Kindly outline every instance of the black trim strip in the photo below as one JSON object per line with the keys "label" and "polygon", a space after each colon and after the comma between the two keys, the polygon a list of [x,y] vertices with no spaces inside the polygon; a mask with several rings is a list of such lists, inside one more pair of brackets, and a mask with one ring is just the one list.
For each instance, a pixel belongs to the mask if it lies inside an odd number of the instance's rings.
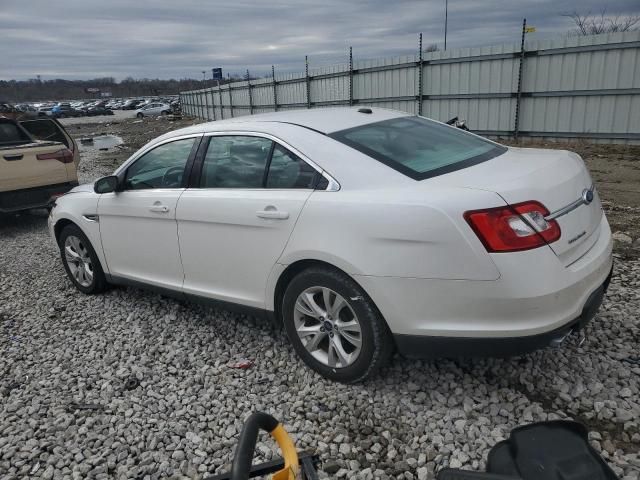
{"label": "black trim strip", "polygon": [[188,293],[164,287],[147,284],[143,282],[105,273],[108,282],[112,284],[135,288],[151,292],[179,300],[187,301],[203,305],[214,308],[221,309],[265,319],[271,321],[276,325],[274,312],[268,310],[202,296]]}
{"label": "black trim strip", "polygon": [[[4,213],[8,213],[37,208],[47,207],[52,204],[51,195],[59,193],[66,193],[70,190],[78,185],[78,181],[71,181],[57,184],[0,192],[0,212]],[[16,196],[19,199],[25,199],[21,202],[16,200]]]}
{"label": "black trim strip", "polygon": [[265,168],[263,173],[262,186],[263,189],[266,189],[267,181],[270,168],[274,151],[276,146],[276,142],[272,140],[271,148],[270,149],[269,154]]}
{"label": "black trim strip", "polygon": [[199,136],[192,146],[192,149],[187,160],[183,174],[182,183],[182,188],[186,188],[190,185],[194,162],[200,150],[199,147],[203,140],[203,136]]}
{"label": "black trim strip", "polygon": [[188,188],[199,188],[200,178],[202,170],[204,159],[210,142],[211,136],[206,136],[202,138],[202,139],[198,147],[198,150],[194,158],[193,166],[192,166],[187,187]]}

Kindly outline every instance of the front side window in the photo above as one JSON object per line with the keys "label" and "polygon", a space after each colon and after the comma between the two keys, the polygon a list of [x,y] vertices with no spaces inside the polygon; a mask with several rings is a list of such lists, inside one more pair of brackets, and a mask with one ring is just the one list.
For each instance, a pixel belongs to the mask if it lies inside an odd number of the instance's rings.
{"label": "front side window", "polygon": [[212,136],[203,163],[200,184],[201,188],[263,188],[264,174],[273,144],[271,140],[265,138],[249,136]]}
{"label": "front side window", "polygon": [[331,137],[377,160],[414,179],[419,180],[435,176],[471,166],[493,158],[505,152],[507,148],[452,127],[419,117],[403,117],[364,125],[330,134]]}
{"label": "front side window", "polygon": [[159,188],[180,188],[184,186],[183,181],[185,167],[192,150],[195,141],[194,137],[163,144],[146,153],[135,161],[126,171],[124,190],[135,190]]}

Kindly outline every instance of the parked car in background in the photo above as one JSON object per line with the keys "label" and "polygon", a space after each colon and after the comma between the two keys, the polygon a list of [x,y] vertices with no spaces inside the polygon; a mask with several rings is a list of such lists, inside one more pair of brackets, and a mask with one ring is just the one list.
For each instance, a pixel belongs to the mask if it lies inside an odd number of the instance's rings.
{"label": "parked car in background", "polygon": [[0,116],[0,214],[41,207],[49,207],[56,198],[65,193],[78,184],[77,169],[80,158],[76,143],[56,120],[47,118],[21,121],[20,122]]}
{"label": "parked car in background", "polygon": [[518,354],[559,342],[591,320],[602,302],[612,271],[612,234],[592,180],[580,156],[567,151],[507,147],[445,124],[391,110],[372,108],[335,108],[282,112],[200,124],[163,135],[142,148],[110,176],[78,188],[58,200],[48,221],[70,280],[84,293],[98,293],[111,283],[147,286],[183,298],[193,298],[263,313],[283,323],[291,343],[305,363],[329,379],[347,382],[365,379],[386,362],[394,347],[407,356],[458,356]]}
{"label": "parked car in background", "polygon": [[167,115],[172,113],[171,106],[165,103],[151,103],[135,111],[136,117],[141,118],[148,116],[152,116]]}
{"label": "parked car in background", "polygon": [[53,106],[46,106],[38,108],[38,109],[37,113],[38,117],[53,117]]}
{"label": "parked car in background", "polygon": [[37,116],[37,112],[34,108],[27,105],[13,105],[9,103],[0,103],[0,116],[17,120],[21,119],[36,118]]}
{"label": "parked car in background", "polygon": [[103,105],[98,105],[90,107],[89,107],[85,113],[89,116],[110,115],[114,115],[113,111]]}
{"label": "parked car in background", "polygon": [[30,119],[37,118],[38,114],[37,109],[32,106],[28,104],[20,104],[15,106],[16,112],[21,113],[15,118],[22,119]]}
{"label": "parked car in background", "polygon": [[121,108],[123,109],[121,110],[136,110],[143,102],[142,100],[134,99],[130,99],[126,101],[125,101]]}
{"label": "parked car in background", "polygon": [[84,116],[84,111],[80,110],[74,108],[68,103],[61,103],[55,106],[52,110],[52,116],[55,118],[75,117]]}

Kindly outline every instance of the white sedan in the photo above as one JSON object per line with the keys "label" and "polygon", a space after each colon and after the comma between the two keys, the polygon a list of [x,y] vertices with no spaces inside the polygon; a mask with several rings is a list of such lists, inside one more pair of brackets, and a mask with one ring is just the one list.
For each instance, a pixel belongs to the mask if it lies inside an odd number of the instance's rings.
{"label": "white sedan", "polygon": [[385,109],[341,108],[282,112],[201,124],[163,135],[144,146],[111,175],[59,198],[50,216],[50,228],[71,281],[84,293],[100,293],[110,284],[141,286],[182,298],[192,298],[264,314],[283,325],[297,353],[312,368],[334,381],[351,382],[369,377],[388,360],[394,348],[404,355],[419,357],[517,354],[559,342],[593,318],[602,301],[612,270],[612,235],[589,174],[579,155],[566,151],[507,147],[438,122]]}
{"label": "white sedan", "polygon": [[167,104],[163,103],[154,102],[146,105],[140,108],[135,111],[136,117],[141,119],[146,116],[154,116],[167,115],[171,113],[171,106]]}

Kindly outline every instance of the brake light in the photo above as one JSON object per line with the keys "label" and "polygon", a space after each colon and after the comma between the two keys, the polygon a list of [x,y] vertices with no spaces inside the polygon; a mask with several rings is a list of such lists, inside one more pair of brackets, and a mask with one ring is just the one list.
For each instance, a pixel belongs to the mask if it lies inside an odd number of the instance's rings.
{"label": "brake light", "polygon": [[548,220],[544,219],[550,213],[541,203],[534,201],[528,201],[514,205],[466,212],[464,218],[484,245],[488,252],[510,252],[526,250],[540,247],[558,240],[561,233],[560,228],[556,220]]}
{"label": "brake light", "polygon": [[73,163],[73,154],[68,148],[64,148],[55,152],[49,153],[37,154],[36,157],[39,160],[57,160],[63,163]]}

